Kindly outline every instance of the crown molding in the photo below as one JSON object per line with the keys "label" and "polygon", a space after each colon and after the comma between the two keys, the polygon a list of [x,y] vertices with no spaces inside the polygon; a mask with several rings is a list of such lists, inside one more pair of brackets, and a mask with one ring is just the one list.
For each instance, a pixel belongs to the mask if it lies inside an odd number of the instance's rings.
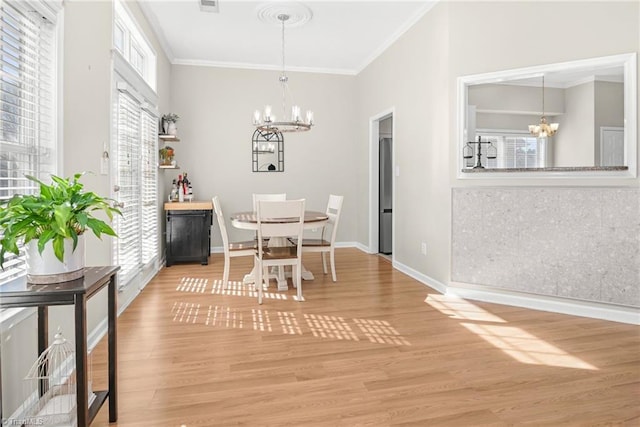
{"label": "crown molding", "polygon": [[[184,65],[210,67],[223,68],[247,69],[254,70],[282,71],[281,67],[273,65],[244,63],[225,62],[177,58],[170,62],[174,65]],[[355,70],[345,69],[337,69],[321,68],[286,66],[286,72],[299,72],[310,73],[331,74],[355,76],[357,74]]]}

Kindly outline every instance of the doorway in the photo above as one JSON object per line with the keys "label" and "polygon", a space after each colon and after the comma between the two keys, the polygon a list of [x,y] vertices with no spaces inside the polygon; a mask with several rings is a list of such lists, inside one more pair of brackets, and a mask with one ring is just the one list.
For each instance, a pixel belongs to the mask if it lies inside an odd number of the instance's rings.
{"label": "doorway", "polygon": [[392,246],[393,200],[393,160],[392,155],[393,151],[392,116],[379,121],[379,156],[378,185],[378,208],[379,212],[378,229],[378,252],[387,256],[392,254],[393,250]]}
{"label": "doorway", "polygon": [[394,126],[394,107],[369,118],[369,244],[368,253],[378,254],[393,262],[394,232],[394,204],[395,177],[399,171],[395,165]]}

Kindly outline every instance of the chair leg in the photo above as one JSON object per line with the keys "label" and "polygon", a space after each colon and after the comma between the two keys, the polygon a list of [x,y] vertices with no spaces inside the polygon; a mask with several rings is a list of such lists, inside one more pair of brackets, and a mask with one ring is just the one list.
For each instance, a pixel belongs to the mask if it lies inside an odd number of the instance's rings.
{"label": "chair leg", "polygon": [[262,296],[263,288],[262,283],[263,279],[262,275],[263,275],[262,267],[260,266],[259,265],[257,269],[256,267],[256,275],[257,275],[254,286],[256,287],[256,290],[258,294],[258,303],[262,305],[262,301],[263,295]]}
{"label": "chair leg", "polygon": [[326,274],[327,274],[326,256],[326,254],[325,252],[321,252],[322,261],[323,265],[323,273]]}
{"label": "chair leg", "polygon": [[223,290],[229,289],[228,288],[229,271],[230,265],[230,257],[227,255],[225,255],[224,262],[223,283]]}
{"label": "chair leg", "polygon": [[330,260],[332,275],[333,282],[335,282],[337,281],[336,274],[335,263],[335,259],[334,248],[332,247],[330,251]]}
{"label": "chair leg", "polygon": [[302,293],[302,280],[301,273],[302,267],[300,263],[298,265],[294,266],[293,266],[295,278],[295,280],[297,284],[297,298],[298,302],[304,301],[304,299]]}

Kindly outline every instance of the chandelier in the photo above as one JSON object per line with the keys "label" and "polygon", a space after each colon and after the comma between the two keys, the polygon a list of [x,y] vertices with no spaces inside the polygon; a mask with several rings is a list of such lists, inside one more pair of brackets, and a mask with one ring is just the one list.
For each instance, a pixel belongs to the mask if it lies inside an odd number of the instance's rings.
{"label": "chandelier", "polygon": [[542,75],[542,115],[539,124],[533,125],[528,126],[529,131],[533,136],[542,138],[544,137],[553,136],[557,132],[559,125],[558,123],[554,123],[548,124],[547,119],[544,112],[544,75]]}
{"label": "chandelier", "polygon": [[310,130],[314,120],[312,111],[308,110],[303,120],[299,106],[291,103],[290,115],[287,121],[286,114],[287,110],[286,105],[286,99],[287,95],[292,99],[291,93],[288,86],[288,78],[285,72],[285,23],[291,16],[285,13],[279,13],[276,18],[281,22],[282,34],[282,72],[278,79],[281,85],[282,91],[282,108],[283,120],[278,121],[275,115],[273,115],[271,105],[266,105],[262,113],[258,110],[254,111],[253,124],[258,130],[265,132],[300,132]]}

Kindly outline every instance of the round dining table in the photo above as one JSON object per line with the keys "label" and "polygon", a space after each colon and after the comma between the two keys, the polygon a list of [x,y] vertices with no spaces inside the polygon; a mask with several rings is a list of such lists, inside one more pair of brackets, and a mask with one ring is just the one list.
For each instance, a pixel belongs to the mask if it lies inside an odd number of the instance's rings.
{"label": "round dining table", "polygon": [[[231,215],[231,224],[238,229],[258,231],[257,212],[247,211],[235,213]],[[318,211],[305,211],[303,228],[311,230],[321,228],[326,224],[329,218],[326,213]],[[287,280],[281,271],[277,279],[279,292],[288,290]],[[289,222],[295,222],[298,218],[276,218],[272,219],[263,219],[263,222],[272,222],[276,223]],[[312,272],[305,268],[303,263],[301,274],[303,280],[314,280]],[[255,265],[252,272],[244,276],[243,283],[255,283]],[[280,245],[287,245],[286,239],[270,239],[269,244]]]}
{"label": "round dining table", "polygon": [[[231,222],[233,226],[240,229],[253,230],[257,230],[257,213],[249,211],[234,213],[231,217]],[[328,216],[326,213],[317,211],[305,211],[304,216],[304,223],[303,227],[306,229],[311,229],[323,227],[328,220]],[[263,219],[264,222],[283,223],[297,221],[297,218],[276,218],[272,219]]]}

